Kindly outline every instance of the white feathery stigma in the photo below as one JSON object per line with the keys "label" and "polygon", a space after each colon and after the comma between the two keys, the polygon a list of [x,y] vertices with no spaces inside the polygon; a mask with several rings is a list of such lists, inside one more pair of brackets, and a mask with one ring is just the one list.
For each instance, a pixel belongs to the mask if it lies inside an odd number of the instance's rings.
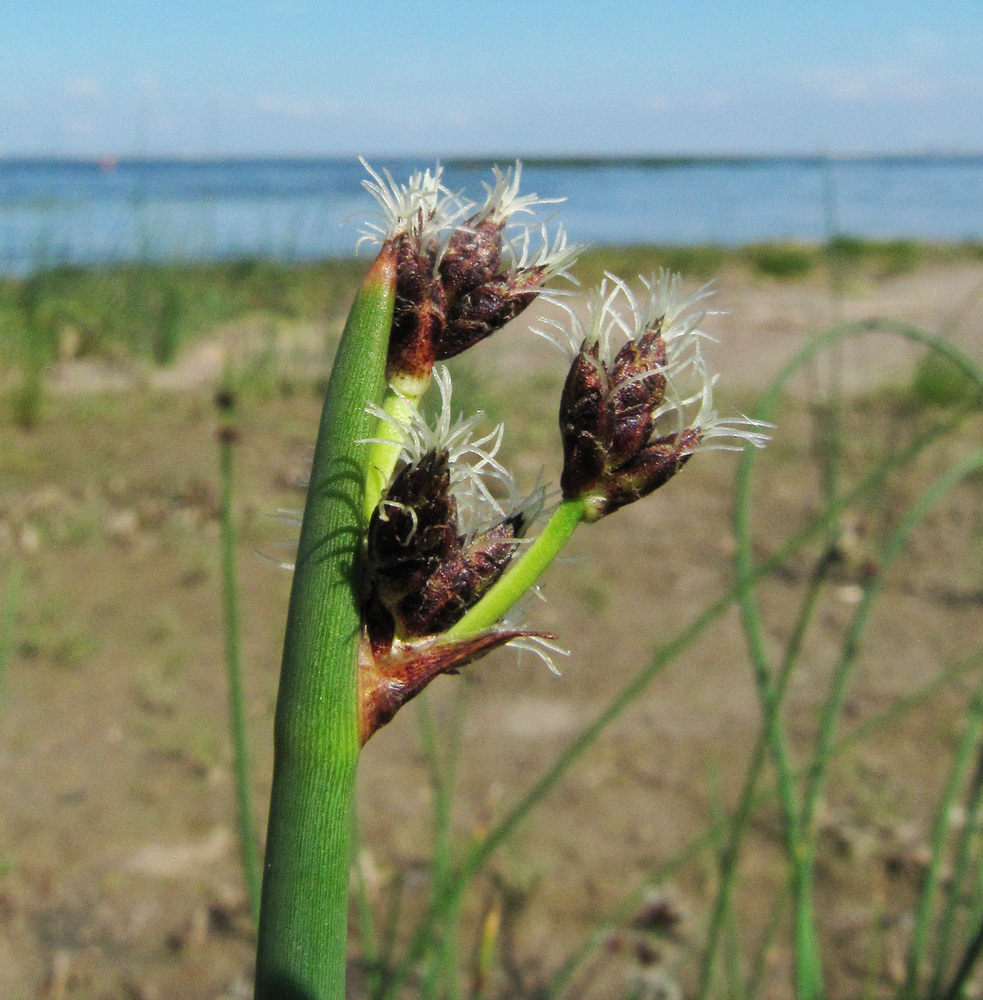
{"label": "white feathery stigma", "polygon": [[[771,438],[769,432],[776,426],[767,422],[755,420],[741,414],[722,418],[714,408],[712,390],[718,379],[717,375],[710,376],[698,355],[701,367],[702,385],[697,396],[700,405],[697,412],[686,425],[699,430],[700,440],[693,450],[710,450],[741,451],[747,444],[763,449]],[[680,412],[689,401],[685,400],[680,406]]]}
{"label": "white feathery stigma", "polygon": [[472,210],[475,206],[448,189],[442,182],[443,168],[439,164],[433,170],[415,171],[406,184],[399,184],[389,171],[383,168],[382,174],[373,169],[365,159],[360,157],[360,162],[373,179],[363,179],[362,185],[376,200],[382,210],[377,215],[383,223],[366,222],[356,246],[356,251],[364,241],[378,245],[388,239],[405,232],[411,233],[423,243],[439,236],[443,230],[454,226],[460,218]]}
{"label": "white feathery stigma", "polygon": [[539,657],[553,674],[557,676],[562,676],[553,659],[554,655],[565,656],[570,656],[570,651],[556,643],[542,636],[536,635],[525,635],[511,640],[505,645],[508,648],[530,652]]}
{"label": "white feathery stigma", "polygon": [[642,278],[643,291],[636,296],[623,279],[609,273],[588,299],[586,321],[564,302],[557,303],[566,312],[566,322],[550,319],[541,320],[543,326],[533,329],[572,359],[579,355],[584,345],[597,345],[597,362],[610,370],[617,352],[629,340],[638,341],[658,323],[667,351],[666,363],[633,376],[637,381],[658,373],[666,378],[665,397],[653,414],[655,422],[652,439],[677,434],[688,428],[700,431],[691,450],[739,450],[747,444],[763,448],[773,425],[741,416],[721,418],[713,406],[713,388],[719,376],[711,373],[699,348],[702,341],[714,339],[699,328],[704,318],[715,313],[693,307],[714,293],[708,284],[686,296],[680,276],[663,269],[648,279]]}
{"label": "white feathery stigma", "polygon": [[533,214],[534,206],[548,204],[557,204],[567,200],[563,198],[540,198],[535,194],[519,196],[522,167],[521,161],[517,160],[514,166],[502,171],[497,166],[493,167],[495,182],[492,186],[486,182],[481,182],[486,191],[486,200],[476,214],[477,222],[488,220],[505,225],[511,217],[522,212]]}
{"label": "white feathery stigma", "polygon": [[[533,249],[532,233],[534,227],[526,226],[514,238],[503,240],[503,255],[509,259],[508,268],[520,271],[535,269],[543,271],[545,281],[561,275],[577,285],[576,279],[567,271],[584,248],[584,244],[568,242],[568,237],[562,225],[558,225],[556,233],[551,240],[545,222],[536,230],[540,238],[538,249]],[[541,295],[549,293],[544,290]]]}
{"label": "white feathery stigma", "polygon": [[692,306],[713,294],[710,285],[705,285],[689,296],[683,296],[681,277],[663,269],[649,279],[642,278],[643,292],[637,297],[623,279],[607,272],[600,285],[590,293],[586,306],[586,320],[566,303],[559,303],[566,315],[565,320],[545,319],[541,321],[545,328],[535,328],[534,332],[548,340],[571,360],[578,355],[584,343],[598,345],[598,359],[610,366],[623,344],[629,340],[638,340],[661,320],[661,334],[670,355],[676,355],[676,362],[701,339],[712,340],[699,326],[705,316],[714,314],[704,310],[692,310]]}
{"label": "white feathery stigma", "polygon": [[440,409],[432,426],[418,410],[412,409],[408,422],[404,423],[394,418],[378,405],[370,404],[366,410],[385,423],[393,432],[392,438],[367,438],[365,443],[385,443],[399,445],[401,467],[419,464],[428,453],[447,451],[450,474],[450,488],[457,501],[461,530],[468,534],[487,528],[521,509],[530,522],[543,506],[544,490],[540,486],[527,497],[521,495],[512,476],[496,457],[504,436],[504,424],[499,424],[482,437],[475,437],[473,432],[484,416],[483,410],[468,417],[452,417],[451,403],[452,389],[450,373],[445,365],[436,365],[433,374],[440,396]]}

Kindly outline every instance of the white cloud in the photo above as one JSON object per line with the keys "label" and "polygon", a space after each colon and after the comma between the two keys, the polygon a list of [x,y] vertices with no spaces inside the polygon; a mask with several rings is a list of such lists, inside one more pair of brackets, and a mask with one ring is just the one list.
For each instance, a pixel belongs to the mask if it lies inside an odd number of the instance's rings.
{"label": "white cloud", "polygon": [[133,74],[132,79],[132,83],[134,87],[141,95],[149,97],[160,95],[163,89],[161,82],[157,75],[148,71],[141,71]]}
{"label": "white cloud", "polygon": [[63,84],[63,93],[66,98],[76,101],[85,101],[94,100],[102,96],[103,87],[100,81],[93,77],[73,77],[65,80]]}
{"label": "white cloud", "polygon": [[306,11],[306,4],[292,0],[276,0],[278,1],[267,4],[266,9],[268,13],[278,16],[292,16]]}
{"label": "white cloud", "polygon": [[929,56],[936,57],[944,54],[949,48],[948,39],[940,32],[934,29],[922,27],[913,27],[903,32],[901,36],[901,43],[910,52],[919,56]]}
{"label": "white cloud", "polygon": [[262,94],[256,99],[255,108],[261,112],[299,121],[308,121],[336,115],[341,110],[339,102],[329,98],[312,99],[288,97],[274,94]]}
{"label": "white cloud", "polygon": [[924,103],[977,94],[983,95],[983,76],[931,73],[909,62],[892,62],[857,66],[823,66],[806,69],[802,75],[803,82],[808,89],[821,98],[840,103],[894,103],[901,101]]}

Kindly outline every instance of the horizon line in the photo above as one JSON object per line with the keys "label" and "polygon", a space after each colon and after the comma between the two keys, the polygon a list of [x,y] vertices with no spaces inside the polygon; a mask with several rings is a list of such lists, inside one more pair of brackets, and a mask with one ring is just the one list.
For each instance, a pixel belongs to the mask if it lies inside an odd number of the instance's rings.
{"label": "horizon line", "polygon": [[[977,150],[938,149],[913,151],[791,152],[722,152],[703,153],[687,152],[660,154],[644,153],[533,153],[460,153],[443,155],[402,153],[372,153],[365,158],[376,161],[436,161],[446,166],[465,168],[519,160],[526,166],[580,167],[620,165],[660,166],[778,162],[813,164],[844,162],[906,162],[983,159],[982,148]],[[173,162],[178,163],[323,162],[356,160],[360,154],[318,153],[133,153],[5,153],[0,150],[0,164],[50,163],[99,166],[105,169],[124,164]]]}

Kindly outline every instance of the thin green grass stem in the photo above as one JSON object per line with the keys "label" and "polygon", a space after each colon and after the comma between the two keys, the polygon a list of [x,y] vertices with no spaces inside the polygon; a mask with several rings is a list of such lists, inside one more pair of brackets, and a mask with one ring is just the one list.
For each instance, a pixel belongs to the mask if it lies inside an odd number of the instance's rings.
{"label": "thin green grass stem", "polygon": [[983,922],[983,844],[977,842],[975,849],[973,868],[974,877],[972,883],[972,890],[968,893],[967,906],[967,912],[965,921],[966,927],[975,927]]}
{"label": "thin green grass stem", "polygon": [[767,969],[769,955],[777,937],[782,922],[787,912],[791,894],[791,886],[787,880],[778,890],[772,905],[768,920],[763,931],[750,966],[745,995],[751,998],[757,998],[763,995],[762,986]]}
{"label": "thin green grass stem", "polygon": [[[812,577],[777,676],[773,680],[764,664],[763,644],[752,642],[752,653],[763,713],[762,728],[752,752],[737,807],[728,828],[728,843],[721,855],[720,884],[709,921],[702,961],[697,996],[701,1000],[709,995],[720,934],[735,886],[740,851],[758,797],[757,790],[769,749],[773,752],[778,773],[776,789],[783,814],[788,851],[792,854],[797,843],[798,811],[795,795],[795,778],[781,731],[779,713],[825,574],[818,568]],[[745,622],[745,630],[754,638],[761,623],[757,617]],[[743,609],[748,602],[746,592],[740,600]]]}
{"label": "thin green grass stem", "polygon": [[[810,847],[812,818],[828,756],[833,727],[838,718],[857,643],[866,621],[869,603],[863,603],[854,619],[823,715],[816,750],[799,821],[788,827],[795,899],[796,992],[800,1000],[819,1000],[823,990],[812,902],[814,846]],[[885,320],[870,320],[836,325],[820,335],[786,365],[764,396],[756,414],[756,419],[771,419],[787,383],[822,350],[835,348],[846,339],[875,330],[894,333],[904,338],[925,344],[946,355],[978,385],[983,399],[983,377],[969,359],[935,336],[909,325]],[[738,473],[735,524],[738,576],[746,578],[752,567],[751,532],[751,483],[757,457],[745,448]],[[770,682],[767,670],[760,610],[752,588],[747,588],[741,597],[742,616],[762,697],[766,698]],[[773,725],[769,734],[779,771],[779,783],[787,781],[786,751],[778,739],[779,731]],[[843,510],[843,506],[827,483],[828,506]],[[808,594],[799,623],[807,623]],[[914,454],[908,445],[901,454],[905,461]],[[790,790],[786,788],[782,797],[788,807]]]}
{"label": "thin green grass stem", "polygon": [[[967,712],[963,733],[953,759],[937,811],[931,841],[931,853],[919,896],[911,942],[909,949],[905,983],[900,994],[903,998],[913,998],[918,992],[922,964],[928,947],[930,928],[940,887],[944,857],[952,821],[953,808],[979,745],[980,735],[983,730],[983,684],[977,690]],[[940,947],[948,943],[941,941]]]}
{"label": "thin green grass stem", "polygon": [[[647,893],[673,876],[714,842],[720,834],[714,826],[693,838],[643,882],[624,896],[603,921],[599,921],[581,944],[564,963],[553,977],[546,996],[551,1000],[566,995],[578,970],[610,937],[638,905]],[[833,759],[837,758],[926,701],[967,674],[983,665],[983,646],[966,658],[941,671],[937,675],[894,702],[887,708],[863,721],[837,740],[832,750]],[[757,791],[752,804],[754,808],[761,807],[775,791],[771,790]],[[787,882],[781,894],[783,906],[787,906],[790,887]],[[793,782],[805,777],[806,769],[800,768],[793,775]],[[753,997],[758,995],[757,989],[750,985],[746,993]],[[767,747],[763,732],[758,742],[762,748]],[[728,826],[734,823],[737,815],[736,811],[727,820]],[[780,916],[775,916],[772,938],[780,920]],[[761,950],[771,938],[766,936],[762,941]],[[763,955],[752,967],[765,961]],[[756,975],[760,982],[763,969]]]}
{"label": "thin green grass stem", "polygon": [[972,863],[973,843],[977,839],[978,825],[983,795],[983,761],[980,748],[977,744],[976,751],[977,759],[968,794],[964,820],[956,848],[950,877],[946,879],[946,899],[944,908],[939,918],[935,941],[935,956],[928,991],[929,996],[939,996],[942,992],[942,984],[947,970],[955,941],[955,931],[960,904],[965,894],[965,889],[976,866]]}
{"label": "thin green grass stem", "polygon": [[[812,891],[818,839],[815,828],[815,817],[831,759],[831,749],[836,727],[840,718],[848,684],[858,655],[860,643],[876,598],[882,589],[886,573],[903,550],[911,534],[921,519],[949,489],[969,475],[983,467],[983,452],[976,452],[937,478],[909,509],[885,545],[878,561],[879,573],[864,586],[862,596],[846,633],[840,659],[834,670],[830,690],[821,715],[816,744],[808,774],[799,827],[802,839],[801,848],[795,859],[794,884],[798,893],[796,904],[801,913],[802,937],[797,944],[811,950],[813,960],[818,942],[813,927]],[[914,965],[909,965],[909,973],[920,965],[922,948],[918,933],[918,921],[909,956]],[[936,883],[937,872],[935,878],[927,877],[923,898],[933,893],[927,888]],[[929,913],[934,897],[925,904]],[[944,814],[948,823],[948,807]]]}
{"label": "thin green grass stem", "polygon": [[958,968],[949,987],[941,996],[941,1000],[961,1000],[965,995],[965,990],[972,971],[983,952],[983,923],[980,923],[961,960]]}
{"label": "thin green grass stem", "polygon": [[[649,684],[737,600],[744,590],[771,573],[807,544],[828,530],[845,509],[881,486],[891,473],[904,466],[934,441],[957,426],[959,415],[939,421],[907,445],[903,453],[894,453],[886,457],[853,488],[840,496],[769,557],[754,566],[701,612],[673,639],[664,645],[648,663],[575,738],[502,820],[464,858],[449,892],[460,893],[505,840],[510,836],[537,804],[615,719],[646,690]],[[433,907],[421,919],[401,961],[394,971],[381,1000],[395,999],[409,974],[426,950],[436,913]],[[867,328],[864,324],[847,329],[837,328],[838,336],[855,335]],[[798,356],[799,363],[818,349],[811,345]],[[958,351],[953,351],[958,361],[975,371]],[[787,370],[790,378],[793,371],[791,363]],[[916,339],[932,340],[919,334]]]}
{"label": "thin green grass stem", "polygon": [[[432,706],[426,692],[417,700],[420,738],[428,771],[433,802],[434,840],[431,879],[431,896],[435,902],[443,898],[445,887],[453,877],[454,857],[453,812],[457,765],[460,761],[464,719],[464,698],[459,690],[448,731],[447,746],[442,752],[439,735],[440,729],[435,721]],[[425,1000],[435,1000],[439,995],[454,1000],[461,994],[459,962],[459,900],[457,905],[449,908],[441,915],[440,930],[429,957],[429,968],[424,978],[421,995]]]}
{"label": "thin green grass stem", "polygon": [[395,260],[387,244],[370,270],[350,312],[328,385],[313,461],[292,586],[274,728],[274,765],[257,957],[256,1000],[344,1000],[345,986],[349,874],[356,766],[361,742],[357,690],[357,661],[360,624],[357,572],[358,549],[365,525],[366,441],[376,425],[365,406],[382,400],[386,351],[394,301]]}
{"label": "thin green grass stem", "polygon": [[[742,949],[736,916],[733,904],[733,895],[728,892],[722,912],[721,923],[725,963],[726,995],[731,1000],[743,1000],[744,978],[741,971],[741,959]],[[729,848],[727,833],[727,817],[718,775],[714,775],[710,796],[711,813],[714,820],[711,828],[715,833],[713,844],[714,854],[722,870],[725,865],[725,856]],[[736,881],[736,871],[732,876],[732,881]]]}
{"label": "thin green grass stem", "polygon": [[20,602],[23,572],[23,565],[18,561],[14,561],[8,571],[3,607],[0,613],[0,711],[4,705],[7,671],[13,648],[16,621]]}
{"label": "thin green grass stem", "polygon": [[260,851],[253,804],[249,747],[246,719],[241,650],[241,620],[237,579],[236,536],[233,508],[235,430],[231,413],[225,413],[225,425],[219,432],[220,502],[220,538],[225,655],[229,689],[229,719],[233,753],[233,763],[239,846],[245,884],[254,926],[258,925],[262,882]]}
{"label": "thin green grass stem", "polygon": [[529,545],[521,550],[504,574],[484,595],[445,635],[448,640],[464,639],[491,628],[531,589],[544,571],[553,561],[585,517],[587,507],[582,499],[562,501],[543,529]]}

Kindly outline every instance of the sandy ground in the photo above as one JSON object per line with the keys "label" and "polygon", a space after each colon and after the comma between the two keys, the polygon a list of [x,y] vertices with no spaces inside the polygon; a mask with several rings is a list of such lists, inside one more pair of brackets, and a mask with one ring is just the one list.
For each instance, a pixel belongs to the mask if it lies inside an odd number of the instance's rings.
{"label": "sandy ground", "polygon": [[[0,712],[0,998],[159,1000],[248,997],[253,938],[237,865],[219,599],[216,471],[210,390],[223,362],[222,342],[193,347],[167,372],[68,363],[54,372],[48,418],[32,433],[0,428],[0,560],[23,568],[22,597]],[[608,911],[707,828],[716,805],[733,803],[760,719],[745,641],[732,608],[680,654],[568,773],[501,851],[465,906],[465,963],[488,911],[504,916],[491,997],[532,997]],[[509,808],[586,723],[731,581],[733,456],[707,455],[658,495],[575,537],[568,560],[553,567],[530,619],[573,651],[557,678],[533,657],[503,651],[458,678],[436,682],[429,702],[446,731],[459,697],[466,702],[455,825],[462,838],[480,834]],[[835,764],[822,806],[818,902],[831,996],[856,996],[869,966],[878,992],[897,988],[916,888],[927,860],[932,810],[978,671],[967,674]],[[977,649],[983,636],[981,480],[960,485],[932,512],[886,580],[845,703],[845,731]],[[850,289],[838,304],[817,284],[783,284],[726,272],[717,283],[711,359],[726,376],[723,398],[744,408],[816,330],[839,319],[888,316],[945,333],[979,361],[983,356],[983,267],[966,264]],[[288,534],[268,513],[300,503],[294,484],[316,425],[319,401],[302,394],[246,400],[238,462],[242,600],[257,811],[269,796],[271,722],[289,576],[254,558]],[[925,418],[898,407],[884,390],[905,388],[921,352],[877,336],[848,346],[800,376],[761,466],[755,510],[755,548],[769,554],[820,508],[810,406],[834,369],[852,402],[844,422],[847,483]],[[431,843],[431,798],[413,710],[407,710],[368,744],[361,769],[362,869],[379,912],[400,884],[408,915],[426,894]],[[941,445],[844,521],[841,556],[790,686],[784,722],[796,761],[807,758],[831,671],[877,544],[931,475],[980,442],[979,421]],[[478,348],[457,367],[474,400],[519,422],[507,444],[513,464],[530,483],[541,466],[556,477],[554,399],[562,375],[550,347],[516,332]],[[702,852],[658,888],[678,922],[662,937],[639,931],[637,906],[606,940],[596,978],[579,986],[575,997],[618,997],[661,976],[689,985],[715,879],[712,856]],[[769,804],[757,814],[736,903],[747,960],[783,877],[780,821]],[[813,547],[761,584],[767,652],[779,657],[817,550]],[[765,956],[763,996],[787,996],[788,951],[780,943]]]}

